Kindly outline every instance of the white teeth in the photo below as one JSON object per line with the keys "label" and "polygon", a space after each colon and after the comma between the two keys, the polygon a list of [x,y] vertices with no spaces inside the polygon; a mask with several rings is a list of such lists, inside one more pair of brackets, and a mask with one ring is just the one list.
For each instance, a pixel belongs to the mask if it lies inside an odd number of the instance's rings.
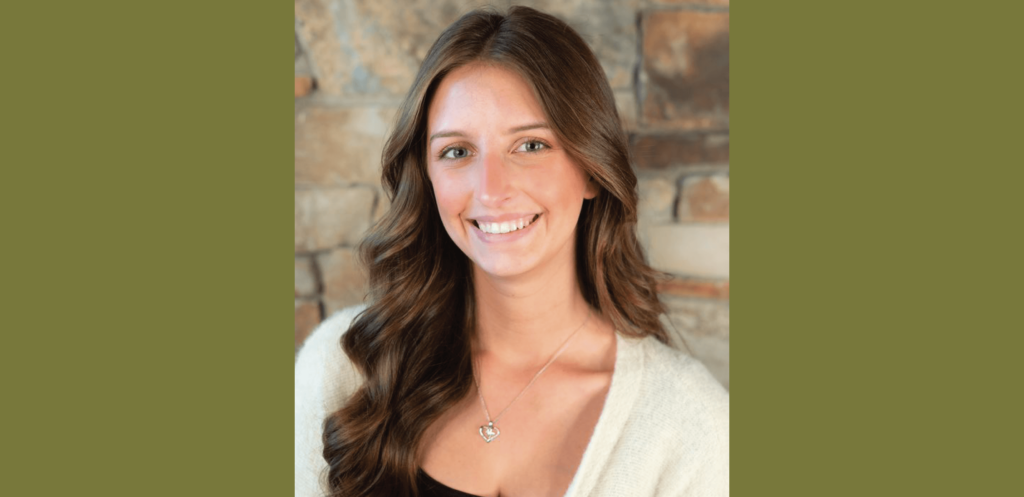
{"label": "white teeth", "polygon": [[516,220],[497,223],[477,222],[478,227],[482,231],[489,234],[504,234],[524,228],[528,226],[532,223],[534,216],[529,216]]}

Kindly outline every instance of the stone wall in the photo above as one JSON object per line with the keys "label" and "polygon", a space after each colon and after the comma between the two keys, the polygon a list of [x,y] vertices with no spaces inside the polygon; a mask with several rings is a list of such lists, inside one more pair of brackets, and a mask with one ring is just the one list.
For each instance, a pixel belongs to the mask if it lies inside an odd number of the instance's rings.
{"label": "stone wall", "polygon": [[[668,324],[727,388],[729,380],[729,0],[540,0],[511,3],[531,6],[562,18],[575,28],[593,48],[608,77],[627,131],[639,183],[641,203],[640,236],[653,266],[674,276],[658,290],[669,311]],[[430,44],[448,24],[481,3],[451,0],[295,0],[295,338],[297,347],[320,320],[341,308],[361,302],[365,291],[365,276],[354,251],[362,234],[388,206],[379,181],[380,151],[397,108]],[[507,8],[510,2],[491,2],[497,8]]]}

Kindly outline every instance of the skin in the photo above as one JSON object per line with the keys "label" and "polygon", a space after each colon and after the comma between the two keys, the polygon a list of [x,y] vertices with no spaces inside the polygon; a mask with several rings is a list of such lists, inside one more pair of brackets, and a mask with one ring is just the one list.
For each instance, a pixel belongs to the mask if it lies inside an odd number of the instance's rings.
{"label": "skin", "polygon": [[[601,412],[614,367],[615,337],[610,321],[591,313],[580,292],[575,272],[575,232],[583,201],[598,195],[599,189],[563,150],[531,86],[515,72],[493,64],[475,63],[452,71],[440,84],[428,111],[428,171],[443,224],[450,237],[472,262],[478,319],[473,354],[481,390],[493,418],[513,400],[566,339],[579,328],[566,350],[496,423],[502,434],[488,445],[476,431],[486,420],[476,390],[428,428],[419,452],[420,468],[447,486],[480,496],[563,495],[572,479]],[[473,220],[517,218],[537,218],[528,228],[505,235],[485,235]]]}

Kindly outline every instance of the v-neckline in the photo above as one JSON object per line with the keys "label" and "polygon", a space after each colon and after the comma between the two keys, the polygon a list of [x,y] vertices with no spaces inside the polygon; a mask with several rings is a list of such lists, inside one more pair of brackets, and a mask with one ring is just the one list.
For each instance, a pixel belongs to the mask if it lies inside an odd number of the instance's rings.
{"label": "v-neckline", "polygon": [[601,412],[573,478],[563,497],[587,496],[591,494],[601,470],[609,456],[615,440],[627,421],[639,394],[639,386],[643,371],[643,354],[640,346],[643,339],[623,337],[616,332],[616,353],[611,382]]}
{"label": "v-neckline", "polygon": [[[626,422],[639,395],[639,387],[643,372],[643,353],[641,349],[642,338],[623,337],[616,332],[616,350],[611,382],[599,416],[585,450],[574,475],[563,497],[570,497],[590,495],[603,467],[611,452],[610,450]],[[447,489],[467,495],[474,495],[443,485],[419,468],[426,477]]]}

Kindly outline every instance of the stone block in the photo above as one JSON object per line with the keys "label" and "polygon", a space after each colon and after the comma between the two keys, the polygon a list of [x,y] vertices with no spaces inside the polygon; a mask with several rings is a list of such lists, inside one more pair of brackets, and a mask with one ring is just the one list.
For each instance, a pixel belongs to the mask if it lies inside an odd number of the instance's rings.
{"label": "stone block", "polygon": [[673,212],[677,190],[671,182],[663,178],[642,178],[638,179],[639,205],[639,217],[649,222],[658,223],[672,222]]}
{"label": "stone block", "polygon": [[668,310],[666,328],[672,345],[681,350],[687,351],[702,362],[719,382],[727,389],[729,388],[729,307],[727,303],[721,302],[661,297]]}
{"label": "stone block", "polygon": [[688,7],[693,6],[722,7],[729,7],[729,0],[650,0],[652,4],[657,5],[675,6],[680,5]]}
{"label": "stone block", "polygon": [[686,130],[699,129],[727,129],[729,124],[729,13],[725,11],[685,10],[654,10],[646,13],[643,20],[643,59],[640,77],[642,97],[642,122],[646,125]]}
{"label": "stone block", "polygon": [[725,301],[703,300],[662,295],[661,300],[665,305],[672,323],[676,328],[695,336],[710,337],[729,340],[729,304]]}
{"label": "stone block", "polygon": [[662,170],[677,166],[684,166],[700,164],[727,164],[729,160],[729,135],[725,133],[683,133],[681,134],[650,134],[634,135],[631,139],[631,155],[637,168],[641,170]]}
{"label": "stone block", "polygon": [[534,0],[513,2],[516,4],[528,6],[553,15],[568,23],[585,40],[601,63],[610,85],[614,89],[632,89],[634,69],[638,63],[637,46],[638,42],[637,23],[637,16],[640,6],[640,0]]}
{"label": "stone block", "polygon": [[300,186],[333,186],[357,183],[375,186],[380,186],[382,147],[397,109],[390,107],[333,108],[320,107],[314,104],[297,104],[295,118],[295,185]]}
{"label": "stone block", "polygon": [[307,256],[295,256],[295,297],[313,297],[318,291],[318,286],[315,269],[311,258]]}
{"label": "stone block", "polygon": [[311,299],[295,299],[295,345],[297,350],[308,336],[322,320],[319,302]]}
{"label": "stone block", "polygon": [[677,211],[677,219],[681,222],[729,222],[729,176],[715,176],[691,176],[684,179]]}
{"label": "stone block", "polygon": [[346,69],[345,56],[335,31],[335,22],[330,0],[295,0],[296,31],[306,57],[313,73],[319,80],[321,88],[330,94],[337,94]]}
{"label": "stone block", "polygon": [[341,309],[362,303],[368,291],[366,272],[359,262],[357,253],[354,249],[340,248],[316,256],[317,265],[320,267],[323,284],[323,293],[322,298],[326,315],[329,316]]}
{"label": "stone block", "polygon": [[638,111],[634,91],[630,90],[617,90],[613,92],[616,104],[616,108],[620,118],[623,127],[628,133],[636,130],[638,126],[638,119],[637,121]]}
{"label": "stone block", "polygon": [[295,190],[295,249],[297,253],[317,251],[341,245],[356,245],[370,225],[374,194],[370,188],[319,188]]}
{"label": "stone block", "polygon": [[[329,95],[350,97],[381,96],[399,97],[407,92],[421,63],[430,47],[443,30],[463,14],[485,3],[468,0],[295,0],[295,12],[299,33],[315,68],[319,91]],[[516,1],[560,17],[574,27],[591,46],[600,61],[613,88],[626,88],[631,85],[633,70],[638,61],[636,15],[640,0],[564,0]],[[502,11],[508,7],[508,1],[496,4]]]}
{"label": "stone block", "polygon": [[729,226],[725,224],[673,224],[647,227],[647,247],[652,267],[671,274],[703,278],[729,278]]}
{"label": "stone block", "polygon": [[307,95],[312,92],[314,85],[312,77],[308,76],[297,76],[295,78],[295,98],[299,98]]}

